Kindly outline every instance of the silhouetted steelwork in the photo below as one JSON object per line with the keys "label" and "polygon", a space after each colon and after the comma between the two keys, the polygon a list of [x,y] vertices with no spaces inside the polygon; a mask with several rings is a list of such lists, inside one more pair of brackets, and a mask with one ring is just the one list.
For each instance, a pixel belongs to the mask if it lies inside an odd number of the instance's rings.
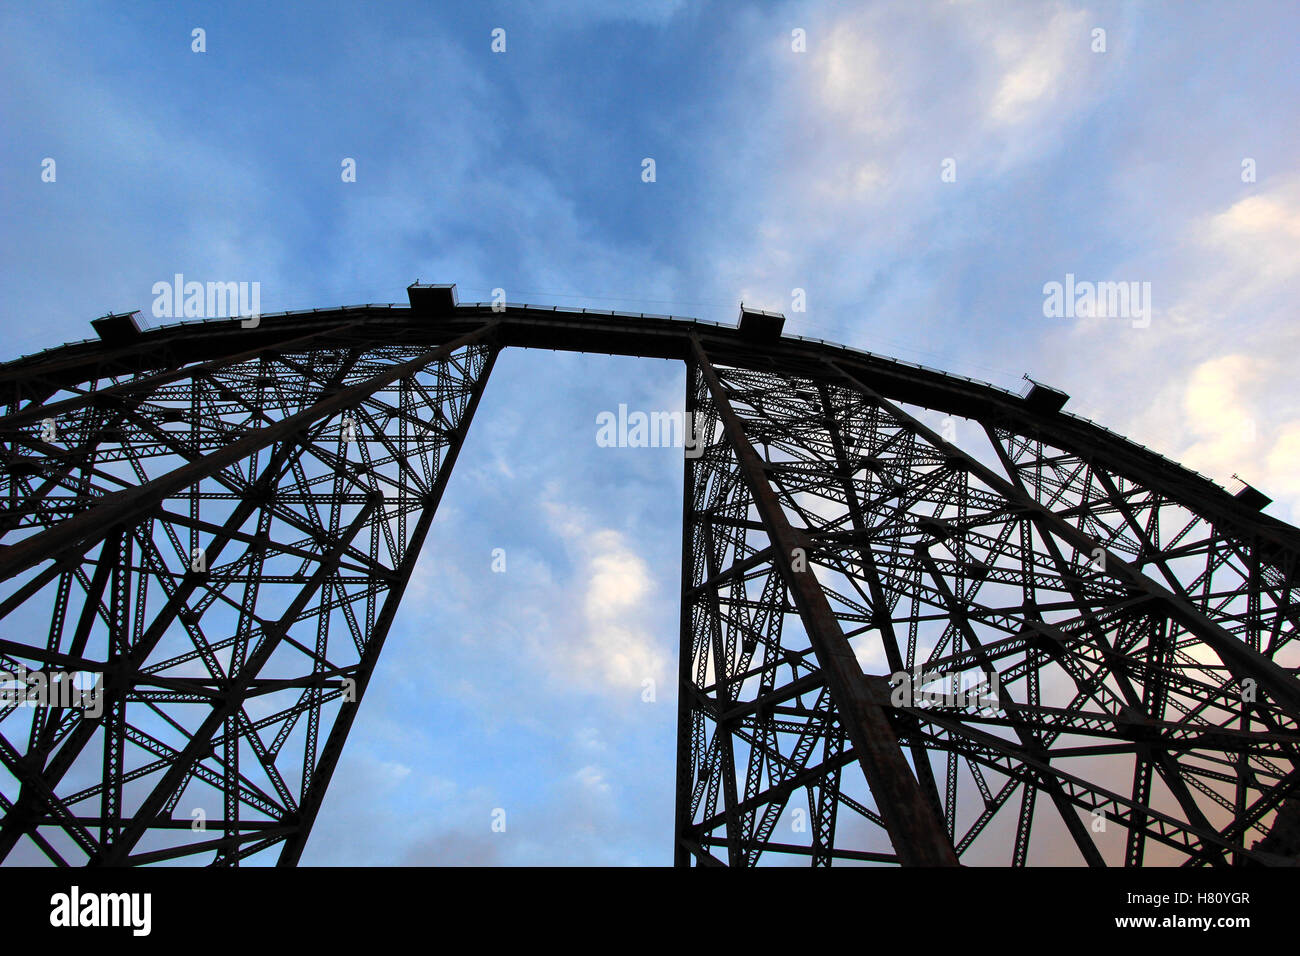
{"label": "silhouetted steelwork", "polygon": [[656,316],[457,304],[452,286],[412,286],[410,308],[373,306],[140,330],[129,315],[97,320],[99,341],[69,345],[1,366],[0,668],[11,673],[104,673],[98,707],[0,705],[0,859],[25,839],[56,863],[143,864],[191,856],[226,866],[263,851],[285,865],[298,861],[499,348],[529,346],[674,358],[687,364],[687,401],[703,451],[685,462],[675,862],[750,865],[776,857],[890,863],[1272,864],[1294,862],[1294,800],[1300,739],[1296,583],[1300,532],[1262,514],[1253,488],[1239,496],[1061,409],[1067,397],[1036,382],[1025,396],[842,347],[781,335],[781,316],[744,310],[738,328]]}

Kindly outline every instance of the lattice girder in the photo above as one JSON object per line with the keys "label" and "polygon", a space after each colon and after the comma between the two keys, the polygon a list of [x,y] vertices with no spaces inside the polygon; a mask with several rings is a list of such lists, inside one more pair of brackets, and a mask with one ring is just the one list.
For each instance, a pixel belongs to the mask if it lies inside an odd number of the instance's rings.
{"label": "lattice girder", "polygon": [[103,674],[99,711],[80,702],[33,708],[0,700],[0,860],[104,863],[298,861],[500,347],[546,347],[685,360],[687,401],[704,453],[685,457],[674,861],[747,866],[781,861],[921,865],[1047,863],[1229,865],[1294,863],[1300,730],[1299,533],[1195,475],[1087,422],[975,382],[776,332],[769,315],[731,329],[667,317],[459,303],[448,287],[411,287],[411,308],[373,307],[284,315],[257,328],[217,321],[64,347],[0,366],[0,669],[42,677],[57,671]]}
{"label": "lattice girder", "polygon": [[[791,525],[810,543],[806,561],[870,682],[902,673],[940,674],[966,688],[998,681],[996,706],[967,706],[968,694],[907,705],[885,702],[895,740],[962,860],[989,863],[1063,862],[1176,863],[1276,862],[1253,846],[1293,786],[1300,735],[1290,673],[1275,661],[1295,632],[1294,557],[1222,530],[1166,496],[1003,427],[964,422],[966,432],[987,436],[974,455],[837,368],[821,379],[711,365],[762,464],[762,473]],[[768,531],[717,418],[718,398],[696,370],[689,399],[711,442],[698,462],[689,463],[682,651],[691,661],[684,692],[691,758],[679,764],[679,840],[703,862],[717,849],[733,866],[778,853],[831,861],[895,862],[899,846],[852,762],[851,745],[808,640]]]}
{"label": "lattice girder", "polygon": [[9,670],[102,672],[102,715],[93,706],[58,709],[9,703],[0,712],[0,755],[11,780],[4,788],[0,856],[7,856],[25,836],[54,862],[137,863],[196,857],[225,865],[277,847],[282,861],[297,860],[495,357],[496,349],[481,331],[444,346],[382,345],[332,336],[330,346],[263,350],[240,361],[93,381],[83,391],[15,410],[0,426],[7,457],[30,456],[37,464],[4,473],[4,582],[0,605],[10,636],[19,621],[43,635],[39,641],[3,640],[0,665]]}

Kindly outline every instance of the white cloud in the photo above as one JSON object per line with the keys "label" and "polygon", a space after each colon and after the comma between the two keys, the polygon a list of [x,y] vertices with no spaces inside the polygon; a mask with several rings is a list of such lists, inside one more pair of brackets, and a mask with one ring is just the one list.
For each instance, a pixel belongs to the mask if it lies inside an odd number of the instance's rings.
{"label": "white cloud", "polygon": [[1223,211],[1197,224],[1197,234],[1205,235],[1204,245],[1215,253],[1221,263],[1218,289],[1238,299],[1265,292],[1274,284],[1290,281],[1300,275],[1300,183],[1293,182],[1287,186],[1244,198]]}
{"label": "white cloud", "polygon": [[[1300,236],[1300,177],[1169,224],[1168,233],[1188,238],[1164,250],[1154,250],[1121,267],[1124,278],[1152,277],[1154,310],[1149,329],[1133,329],[1114,319],[1080,320],[1062,332],[1068,345],[1056,340],[1060,382],[1082,397],[1072,405],[1102,423],[1228,486],[1234,473],[1278,501],[1272,512],[1288,521],[1300,516],[1300,484],[1295,480],[1296,434],[1300,427],[1300,395],[1296,394],[1292,358],[1300,349],[1300,332],[1293,320],[1293,303],[1300,294],[1300,261],[1295,240]],[[1097,383],[1101,379],[1121,386],[1103,390]]]}
{"label": "white cloud", "polygon": [[820,89],[820,105],[850,127],[854,134],[886,135],[898,132],[901,120],[893,114],[898,102],[889,89],[890,62],[873,39],[865,18],[854,20],[845,19],[827,31],[823,51],[819,50],[814,61],[814,69]]}
{"label": "white cloud", "polygon": [[646,602],[653,592],[654,582],[646,562],[619,532],[613,529],[593,527],[587,511],[549,497],[543,501],[543,510],[552,529],[562,537],[577,559],[575,595],[580,612],[580,628],[567,636],[563,653],[551,652],[550,659],[566,673],[591,685],[622,696],[648,678],[660,683],[669,675],[667,656],[645,624]]}
{"label": "white cloud", "polygon": [[1208,473],[1231,473],[1234,462],[1240,462],[1255,443],[1256,420],[1254,411],[1242,393],[1244,386],[1262,371],[1265,363],[1243,354],[1232,354],[1208,360],[1195,367],[1187,380],[1184,392],[1184,410],[1187,416],[1187,431],[1198,439],[1184,453],[1184,461],[1189,466]]}
{"label": "white cloud", "polygon": [[583,767],[575,774],[575,778],[583,788],[596,795],[605,796],[610,792],[610,785],[606,782],[604,773],[600,768],[589,765]]}
{"label": "white cloud", "polygon": [[997,124],[1024,123],[1053,105],[1062,89],[1067,70],[1088,52],[1087,16],[1084,12],[1058,8],[1048,21],[1030,24],[1023,28],[1000,29],[991,35],[988,45],[996,57],[1002,73],[989,108],[989,117]]}
{"label": "white cloud", "polygon": [[1293,502],[1300,501],[1300,420],[1293,420],[1278,429],[1275,440],[1265,459],[1266,471],[1270,491],[1276,495],[1289,497]]}

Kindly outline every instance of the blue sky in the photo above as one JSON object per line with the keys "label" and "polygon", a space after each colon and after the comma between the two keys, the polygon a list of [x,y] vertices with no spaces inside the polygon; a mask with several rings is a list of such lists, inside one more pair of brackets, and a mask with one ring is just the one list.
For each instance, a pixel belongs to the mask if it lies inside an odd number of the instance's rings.
{"label": "blue sky", "polygon": [[[1015,387],[1025,371],[1072,394],[1069,407],[1224,482],[1235,472],[1276,499],[1268,513],[1300,520],[1300,401],[1293,383],[1300,281],[1300,84],[1294,66],[1300,18],[1292,4],[727,3],[542,1],[516,4],[53,4],[0,11],[0,221],[6,358],[90,336],[89,320],[108,311],[149,310],[152,285],[179,272],[198,280],[259,281],[263,311],[404,300],[408,282],[458,282],[462,300],[486,300],[500,286],[512,301],[679,314],[732,322],[739,302],[788,313],[786,328]],[[674,702],[681,450],[597,448],[595,421],[601,410],[680,408],[684,374],[669,362],[514,350],[502,354],[303,862],[664,864],[671,860]],[[1151,282],[1151,322],[1043,316],[1044,285],[1070,274],[1082,280]],[[507,573],[491,573],[491,549],[506,549]],[[491,832],[492,809],[507,810],[507,832]],[[490,51],[492,29],[506,30],[506,53]],[[192,29],[206,30],[206,53],[191,52]],[[356,183],[341,181],[343,158],[356,159]],[[807,312],[792,312],[793,289],[806,290]],[[643,158],[655,159],[656,182],[641,181]],[[657,680],[656,701],[641,701],[644,678]],[[41,181],[44,158],[56,160],[56,181]],[[794,29],[806,31],[806,52],[791,49]]]}

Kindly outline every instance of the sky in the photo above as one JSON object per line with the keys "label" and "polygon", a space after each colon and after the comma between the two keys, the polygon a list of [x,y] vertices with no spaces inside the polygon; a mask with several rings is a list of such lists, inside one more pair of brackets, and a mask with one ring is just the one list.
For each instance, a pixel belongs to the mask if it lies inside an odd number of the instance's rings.
{"label": "sky", "polygon": [[[461,301],[485,301],[500,287],[511,302],[664,313],[734,322],[739,304],[785,312],[787,329],[1016,388],[1025,373],[1070,393],[1069,408],[1230,486],[1234,473],[1274,498],[1266,513],[1300,522],[1300,396],[1294,386],[1300,265],[1300,80],[1295,70],[1300,11],[1288,3],[691,2],[687,0],[538,0],[530,3],[350,4],[181,3],[5,5],[0,11],[0,269],[4,359],[92,336],[91,318],[138,308],[149,323],[154,283],[172,278],[260,283],[262,312],[404,300],[410,282],[457,282]],[[306,864],[667,864],[671,859],[682,450],[598,447],[595,418],[605,410],[681,408],[685,375],[672,362],[512,349],[501,354],[302,861]],[[1046,285],[1074,281],[1139,283],[1151,305],[1146,317],[1045,315]]]}

